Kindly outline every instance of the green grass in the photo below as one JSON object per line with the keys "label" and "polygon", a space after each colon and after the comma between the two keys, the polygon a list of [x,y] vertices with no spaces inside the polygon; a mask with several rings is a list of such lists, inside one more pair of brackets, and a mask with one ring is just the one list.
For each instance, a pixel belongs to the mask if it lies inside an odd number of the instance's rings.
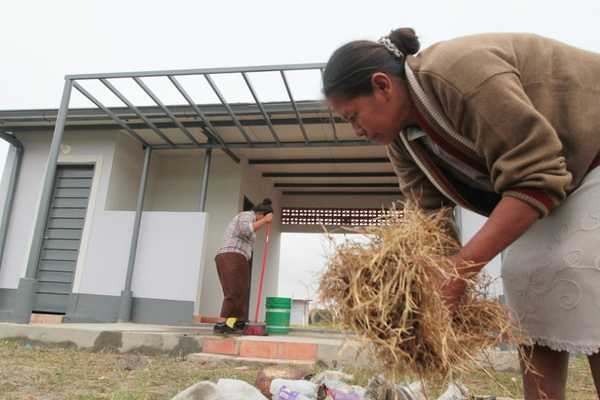
{"label": "green grass", "polygon": [[[95,353],[69,348],[32,345],[27,342],[7,340],[0,340],[0,399],[90,400],[97,399],[125,400],[168,399],[187,387],[201,380],[216,381],[220,378],[242,379],[254,385],[260,366],[228,363],[211,363],[189,362],[180,357],[157,355],[153,356],[110,353]],[[474,394],[521,395],[520,378],[517,372],[494,373],[493,380],[481,372],[465,378],[464,382]],[[586,400],[596,398],[586,358],[580,357],[571,359],[567,399],[574,400]],[[363,385],[378,371],[367,369],[349,369],[345,371],[354,374],[356,384]],[[499,382],[511,392],[505,394],[494,381]],[[432,388],[431,394],[438,392],[442,388]]]}

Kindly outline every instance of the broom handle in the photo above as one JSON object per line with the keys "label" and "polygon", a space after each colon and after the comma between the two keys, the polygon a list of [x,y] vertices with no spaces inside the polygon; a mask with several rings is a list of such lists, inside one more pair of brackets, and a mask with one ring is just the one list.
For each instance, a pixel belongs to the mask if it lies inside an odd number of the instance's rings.
{"label": "broom handle", "polygon": [[268,245],[269,241],[271,224],[269,222],[266,228],[265,240],[263,252],[262,263],[262,268],[260,277],[259,286],[258,296],[255,315],[255,322],[258,322],[259,316],[259,312],[261,303],[263,286],[264,276],[266,267],[266,263],[268,251]]}

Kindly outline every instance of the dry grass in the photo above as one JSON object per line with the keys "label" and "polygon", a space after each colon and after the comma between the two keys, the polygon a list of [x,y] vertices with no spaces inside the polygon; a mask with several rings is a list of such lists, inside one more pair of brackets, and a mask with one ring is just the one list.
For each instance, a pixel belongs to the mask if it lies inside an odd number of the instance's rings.
{"label": "dry grass", "polygon": [[[507,397],[517,399],[522,399],[523,395],[522,390],[522,383],[520,375],[517,371],[492,372],[493,376],[491,379],[484,371],[476,371],[463,377],[462,381],[469,390],[471,394],[479,396],[491,395]],[[570,359],[569,363],[567,387],[566,390],[566,398],[570,400],[588,400],[597,399],[596,392],[590,372],[587,360],[584,356],[578,356]],[[356,384],[365,386],[367,382],[374,374],[376,370],[370,369],[355,369],[349,369],[345,371],[355,376]],[[429,398],[434,399],[445,390],[446,385],[438,383],[431,383],[427,385]],[[415,379],[414,375],[413,377],[401,377],[398,382],[409,382]]]}
{"label": "dry grass", "polygon": [[445,209],[428,215],[412,202],[406,202],[403,208],[403,217],[394,211],[384,225],[362,229],[358,232],[373,237],[368,244],[347,242],[337,247],[321,279],[319,291],[320,299],[329,304],[342,328],[351,330],[372,343],[382,369],[391,377],[412,373],[426,380],[445,382],[452,377],[457,378],[472,371],[474,356],[483,349],[497,345],[501,339],[510,336],[511,326],[507,310],[497,302],[487,299],[482,290],[482,281],[472,282],[456,313],[449,310],[439,289],[441,280],[459,277],[456,269],[447,257],[458,252],[459,245],[448,228],[451,224],[449,214]]}
{"label": "dry grass", "polygon": [[[144,400],[167,399],[186,387],[201,380],[215,381],[221,378],[237,378],[253,383],[259,370],[256,366],[226,363],[201,363],[184,361],[180,358],[165,356],[140,356],[128,354],[104,353],[95,353],[68,348],[31,346],[28,342],[0,340],[0,399],[23,400],[55,399],[78,400],[106,399],[119,400]],[[586,359],[582,357],[570,359],[567,398],[571,400],[587,400],[596,398]],[[493,380],[479,371],[463,378],[465,383],[474,394],[501,394]],[[494,372],[494,378],[520,397],[521,393],[520,378],[517,372]],[[377,371],[372,369],[351,369],[346,371],[355,375],[354,383],[364,386]],[[399,382],[410,380],[404,376]],[[432,387],[432,393],[437,391]]]}
{"label": "dry grass", "polygon": [[27,342],[11,341],[0,341],[0,399],[88,400],[95,399],[130,400],[169,399],[180,391],[198,381],[207,380],[215,381],[224,377],[243,380],[254,384],[259,367],[225,363],[211,363],[189,362],[180,358],[164,355],[148,356],[131,354],[97,353],[68,348],[31,345]]}

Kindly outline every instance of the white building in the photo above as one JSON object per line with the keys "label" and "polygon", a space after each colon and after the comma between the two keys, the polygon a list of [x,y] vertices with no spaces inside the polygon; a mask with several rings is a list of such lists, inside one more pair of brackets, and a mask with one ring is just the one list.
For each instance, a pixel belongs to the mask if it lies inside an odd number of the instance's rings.
{"label": "white building", "polygon": [[[2,182],[3,192],[0,225],[0,319],[27,323],[32,312],[65,314],[65,321],[127,321],[176,324],[193,322],[194,316],[215,317],[219,313],[222,295],[213,259],[228,221],[237,213],[267,197],[272,198],[277,218],[273,225],[265,285],[265,296],[276,295],[279,270],[279,236],[283,231],[321,231],[320,222],[330,225],[364,223],[399,196],[396,180],[383,148],[355,137],[349,126],[336,119],[321,101],[299,101],[294,98],[292,77],[295,71],[313,72],[319,78],[321,64],[305,65],[67,76],[60,110],[0,110],[0,136],[11,143]],[[252,102],[228,104],[213,76],[221,74],[240,76],[252,95]],[[274,73],[273,81],[285,89],[286,101],[262,102],[252,83],[256,74]],[[219,99],[221,104],[207,104],[194,101],[182,76],[204,77]],[[160,77],[181,95],[180,105],[168,106],[146,83],[153,77]],[[138,85],[157,106],[136,106],[126,93],[116,87],[122,79]],[[255,307],[264,232],[260,232],[253,260],[251,310]],[[122,101],[125,107],[106,107],[102,98],[89,88],[92,81]],[[69,108],[70,92],[83,94],[96,108]]]}
{"label": "white building", "polygon": [[297,299],[292,299],[292,304],[290,314],[290,324],[293,325],[305,326],[309,324],[309,319],[310,305],[311,299]]}

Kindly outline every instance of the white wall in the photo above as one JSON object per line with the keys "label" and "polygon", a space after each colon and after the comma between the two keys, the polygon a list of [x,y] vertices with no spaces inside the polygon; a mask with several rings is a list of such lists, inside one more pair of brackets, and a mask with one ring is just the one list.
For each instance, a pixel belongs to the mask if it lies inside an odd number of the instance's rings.
{"label": "white wall", "polygon": [[24,144],[25,148],[19,181],[16,187],[11,220],[8,229],[4,255],[0,269],[0,287],[16,289],[20,278],[25,274],[26,264],[29,252],[29,246],[32,236],[34,219],[38,204],[42,178],[47,155],[49,150],[49,142],[50,134],[24,134],[18,135],[18,139]]}
{"label": "white wall", "polygon": [[[134,211],[111,211],[114,210],[135,210],[136,203],[143,163],[143,150],[141,145],[127,135],[116,132],[103,132],[103,138],[112,148],[112,153],[103,160],[101,169],[95,168],[94,183],[101,182],[97,193],[92,192],[88,209],[93,211],[91,217],[86,218],[84,233],[87,237],[82,241],[73,288],[73,293],[119,296],[124,287],[134,219]],[[97,146],[92,146],[85,151],[97,151]],[[74,157],[80,152],[72,151]]]}
{"label": "white wall", "polygon": [[106,210],[119,210],[134,211],[136,208],[139,185],[143,168],[144,156],[144,150],[139,142],[135,139],[125,134],[120,134],[116,136],[116,143],[112,165],[105,207]]}
{"label": "white wall", "polygon": [[[17,135],[25,147],[24,156],[19,181],[16,190],[11,223],[9,229],[4,257],[0,271],[0,287],[9,288],[16,288],[20,278],[24,276],[33,232],[34,222],[39,203],[40,194],[50,143],[50,132],[42,131],[41,132],[21,133]],[[115,132],[76,132],[70,131],[65,133],[63,141],[65,151],[59,155],[58,163],[84,163],[96,165],[93,185],[82,240],[82,246],[79,254],[85,254],[89,235],[93,228],[95,216],[103,206],[105,201],[114,149],[114,140]],[[78,268],[83,261],[83,257],[78,262]],[[94,206],[99,203],[99,207]]]}
{"label": "white wall", "polygon": [[206,221],[205,214],[198,212],[144,212],[141,222],[141,228],[138,246],[138,250],[132,283],[132,290],[135,297],[188,301],[195,302],[197,297],[197,283],[199,278],[200,266],[204,249],[202,245],[205,237]]}
{"label": "white wall", "polygon": [[[206,229],[206,214],[198,212],[185,212],[180,210],[198,209],[201,171],[196,168],[203,163],[199,153],[181,155],[174,152],[156,152],[152,154],[151,160],[132,283],[133,297],[191,301],[197,302],[198,283],[202,268],[203,249]],[[84,259],[80,256],[82,268],[75,286],[78,293],[118,296],[123,289],[126,277],[139,183],[143,166],[144,152],[141,146],[127,137],[121,135],[112,165],[106,203],[116,209],[133,210],[129,211],[104,210],[100,204],[95,215],[95,222],[90,234],[89,247]],[[157,208],[163,212],[149,211]]]}
{"label": "white wall", "polygon": [[[464,245],[472,238],[483,225],[486,221],[488,219],[465,209],[461,208],[461,240]],[[491,262],[487,264],[484,270],[487,273],[494,279],[493,285],[491,287],[491,294],[498,295],[502,293],[502,285],[500,277],[501,265],[501,257],[497,255]]]}
{"label": "white wall", "polygon": [[95,216],[94,227],[90,234],[87,252],[79,257],[82,262],[74,283],[73,292],[80,293],[102,295],[119,296],[124,287],[134,219],[134,212],[120,211],[102,211]]}
{"label": "white wall", "polygon": [[[79,293],[118,296],[124,287],[135,211],[114,211],[104,209],[109,205],[116,209],[134,210],[143,163],[143,149],[139,144],[117,131],[91,132],[65,132],[59,163],[94,164],[95,170],[72,292]],[[143,297],[175,300],[196,301],[206,225],[206,215],[199,212],[146,212],[142,216],[141,228],[132,288],[136,297]],[[17,288],[20,277],[24,276],[43,176],[49,149],[50,132],[23,133],[18,136],[25,146],[24,156],[20,179],[15,196],[12,220],[9,229],[5,256],[0,271],[0,288]],[[173,197],[199,197],[191,187],[187,184],[168,193]],[[159,206],[163,206],[167,200],[163,192],[155,195]],[[155,174],[163,177],[174,171],[164,172],[159,167]],[[235,203],[239,197],[236,192]]]}
{"label": "white wall", "polygon": [[155,211],[199,211],[200,204],[201,185],[204,155],[200,150],[191,151],[180,150],[176,151],[154,151],[152,155],[145,205],[145,209]]}
{"label": "white wall", "polygon": [[[205,214],[197,212],[144,212],[141,219],[137,253],[132,282],[133,297],[189,301],[196,301],[197,284],[203,250],[202,245],[205,234]],[[125,280],[129,256],[131,235],[135,216],[135,212],[119,211],[106,211],[97,220],[92,234],[86,258],[81,271],[82,278],[77,293],[118,296],[123,288]]]}

